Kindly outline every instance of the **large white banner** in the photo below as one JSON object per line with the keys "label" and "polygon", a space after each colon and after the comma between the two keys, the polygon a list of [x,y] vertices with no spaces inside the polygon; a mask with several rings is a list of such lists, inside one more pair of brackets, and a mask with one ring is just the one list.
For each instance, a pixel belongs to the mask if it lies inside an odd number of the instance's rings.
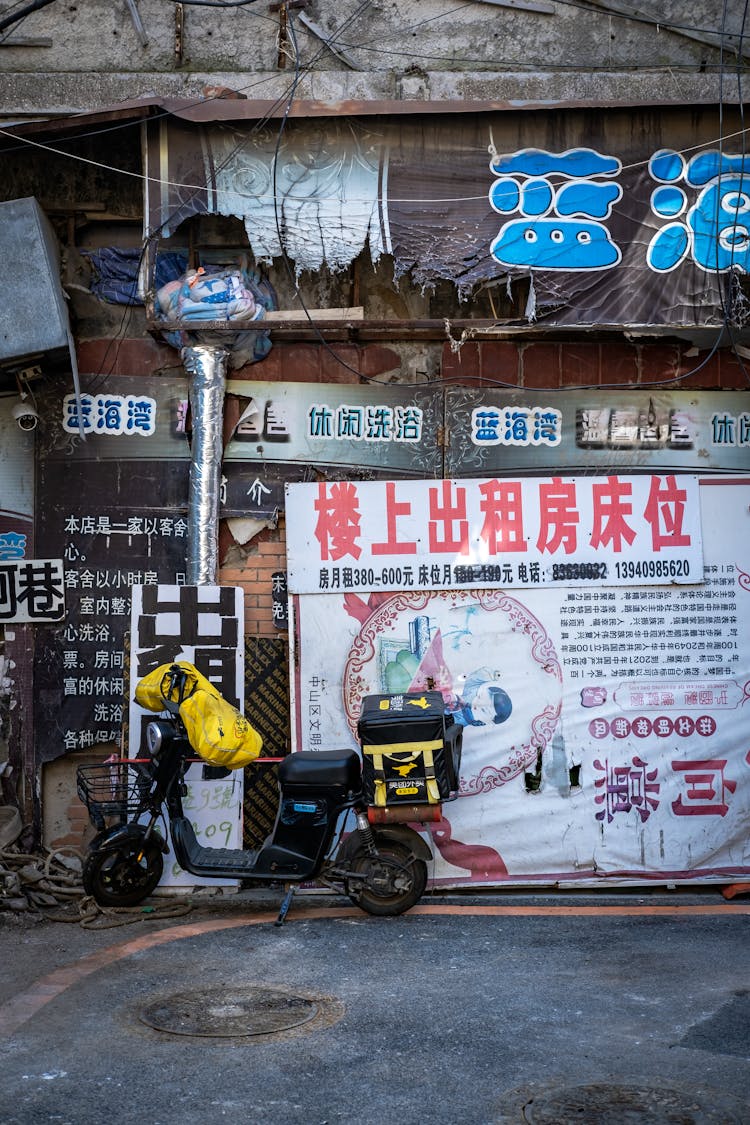
{"label": "large white banner", "polygon": [[702,554],[698,480],[691,476],[610,476],[606,477],[330,482],[286,485],[288,584],[292,593],[376,590],[523,588],[583,585],[617,585],[689,583],[702,580]]}
{"label": "large white banner", "polygon": [[424,829],[436,858],[432,875],[437,886],[560,883],[590,885],[604,878],[624,882],[730,881],[750,873],[750,479],[700,481],[705,566],[691,585],[603,585],[599,582],[563,587],[344,591],[293,597],[296,659],[293,700],[294,749],[357,748],[356,725],[364,695],[437,687],[464,730],[460,796],[443,807],[443,820]]}
{"label": "large white banner", "polygon": [[[143,753],[145,726],[155,716],[135,702],[134,693],[138,680],[162,664],[183,661],[194,664],[229,702],[244,711],[244,609],[243,592],[240,587],[155,585],[133,585],[132,590],[130,702],[129,709],[129,757],[136,757]],[[187,792],[183,798],[183,808],[193,827],[199,844],[206,847],[241,848],[244,783],[243,770],[235,770],[225,779],[207,779],[203,777],[203,764],[197,760],[185,773]],[[169,840],[169,848],[160,887],[177,887],[216,885],[237,886],[237,880],[198,877],[184,871],[177,861]]]}

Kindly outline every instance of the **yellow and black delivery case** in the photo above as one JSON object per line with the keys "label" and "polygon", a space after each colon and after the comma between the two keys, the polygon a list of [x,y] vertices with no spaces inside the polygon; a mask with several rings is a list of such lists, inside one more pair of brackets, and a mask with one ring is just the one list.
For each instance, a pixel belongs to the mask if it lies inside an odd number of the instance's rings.
{"label": "yellow and black delivery case", "polygon": [[439,804],[458,790],[463,729],[445,714],[443,697],[437,690],[386,695],[369,695],[364,697],[357,730],[362,750],[364,797],[368,804],[380,807],[402,804]]}

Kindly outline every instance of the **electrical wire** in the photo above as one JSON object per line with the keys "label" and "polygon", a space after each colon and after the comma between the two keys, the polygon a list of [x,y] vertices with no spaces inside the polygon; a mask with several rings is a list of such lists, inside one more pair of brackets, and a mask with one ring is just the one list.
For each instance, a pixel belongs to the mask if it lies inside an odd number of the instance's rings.
{"label": "electrical wire", "polygon": [[[330,345],[312,318],[300,291],[284,243],[278,209],[278,194],[276,184],[276,171],[282,136],[285,127],[294,94],[293,90],[278,134],[274,162],[274,211],[277,233],[285,267],[293,284],[296,296],[312,328],[327,351],[344,368],[367,382],[379,382],[376,378],[366,376],[346,362]],[[695,374],[708,364],[718,348],[721,336],[719,335],[709,353],[702,362],[690,370],[668,379],[657,380],[638,384],[649,387],[664,386],[680,382],[691,375]],[[295,53],[295,76],[298,76],[299,56],[291,13],[288,14],[289,26]],[[500,380],[491,380],[492,384],[516,389],[519,385]],[[446,380],[440,379],[428,380],[418,386],[444,385]],[[598,389],[622,389],[620,384],[597,384]],[[576,389],[593,389],[594,385],[588,387],[582,386]]]}
{"label": "electrical wire", "polygon": [[[205,190],[205,185],[195,185],[192,189],[192,196],[187,201],[181,200],[179,206],[167,216],[156,230],[150,231],[148,236],[144,239],[139,257],[138,270],[139,276],[149,250],[153,248],[154,260],[157,252],[156,248],[162,231],[172,220],[177,212],[186,206],[197,193]],[[270,116],[281,103],[279,97],[272,105],[263,118],[256,122],[248,134],[241,139],[215,168],[215,173],[220,171],[247,144],[254,134],[267,124]],[[114,341],[120,339],[132,314],[133,302],[127,306],[122,318]],[[115,351],[109,371],[102,373],[92,386],[95,390],[112,374],[119,352],[119,346]],[[346,21],[347,26],[372,0],[364,0],[355,14]],[[102,361],[102,367],[110,351],[113,341],[109,342]],[[298,73],[291,87],[292,96],[300,77]],[[287,116],[293,100],[289,98],[284,116]],[[314,63],[325,48],[324,44],[310,65]],[[150,178],[141,176],[141,178],[150,182]]]}
{"label": "electrical wire", "polygon": [[[377,382],[377,379],[372,379],[362,374],[348,364],[337,355],[324,339],[320,330],[311,317],[297,286],[284,244],[284,240],[281,230],[281,226],[277,216],[277,233],[279,237],[280,246],[285,265],[289,271],[292,278],[296,294],[313,329],[329,352],[348,370],[367,381],[372,381]],[[678,382],[698,372],[709,362],[719,345],[721,337],[719,334],[713,347],[709,353],[700,364],[681,374],[672,378],[660,380],[650,383],[643,383],[638,385],[645,386],[658,386],[667,385]],[[278,157],[280,149],[281,138],[283,131],[283,127],[280,131],[277,140],[276,156],[274,162],[274,174],[278,163]],[[123,322],[117,335],[119,337],[124,330],[125,318],[129,319],[132,314],[132,307],[128,306],[127,311],[124,315]],[[292,101],[291,97],[288,101],[283,120],[283,126],[285,128]],[[492,385],[514,387],[518,385],[499,380],[493,380]],[[248,139],[244,138],[241,145],[235,147],[225,160],[229,160],[234,154]],[[204,190],[205,185],[194,185],[194,191]],[[276,209],[278,193],[277,190],[274,194],[274,204]],[[162,227],[168,223],[171,219],[171,214],[163,222]],[[431,382],[439,383],[443,381],[439,379],[432,381],[428,381],[428,384],[423,383],[422,386],[427,385]],[[158,240],[159,230],[152,232],[151,238],[155,235]],[[592,386],[590,390],[597,386],[608,386],[597,384]],[[109,352],[109,347],[104,357],[103,362]],[[590,389],[582,385],[579,389]],[[130,175],[141,175],[136,173],[126,173]],[[145,252],[146,244],[144,244],[142,253]],[[299,72],[297,69],[297,82],[299,79]],[[112,368],[105,374],[111,374]],[[619,384],[613,384],[612,387],[617,387]],[[476,198],[486,199],[486,196]],[[116,352],[113,363],[116,361]],[[180,206],[184,206],[183,200]],[[700,148],[705,146],[694,146]],[[274,176],[274,187],[275,185],[275,174]],[[738,357],[741,364],[741,357]],[[68,154],[60,153],[64,156]],[[42,145],[42,148],[47,147]]]}
{"label": "electrical wire", "polygon": [[366,375],[346,362],[327,341],[312,317],[300,291],[297,278],[286,249],[279,213],[276,175],[282,139],[298,82],[300,61],[292,10],[287,12],[287,24],[294,53],[295,71],[295,81],[277,137],[273,166],[273,198],[275,223],[283,262],[293,287],[295,297],[299,302],[307,319],[321,344],[337,363],[366,382],[378,382],[375,378]]}
{"label": "electrical wire", "polygon": [[9,27],[13,26],[34,12],[43,8],[54,2],[54,0],[33,0],[33,2],[13,15],[0,20],[0,32]]}
{"label": "electrical wire", "polygon": [[[297,60],[294,79],[287,91],[288,97],[277,140],[276,157],[274,161],[274,206],[276,206],[277,196],[275,177],[279,147],[286,122],[301,75],[295,40],[295,53]],[[271,114],[281,103],[280,97],[267,112],[264,118],[254,124],[248,135],[243,137],[216,167],[213,174],[222,170],[249,141],[254,134],[268,122]],[[170,223],[177,212],[186,206],[186,201],[182,200],[177,208],[166,217],[155,231],[150,231],[142,246],[138,270],[139,274],[149,248],[157,245],[161,232]],[[372,1],[364,0],[359,7],[345,22],[342,29],[351,24]],[[327,43],[324,43],[308,67],[312,66],[324,51]],[[196,185],[193,190],[193,197],[199,192],[205,190],[205,185]],[[124,315],[117,335],[119,336],[125,322]],[[109,374],[112,371],[117,358],[116,351]],[[132,306],[129,306],[127,315],[130,315]],[[280,245],[283,250],[283,240],[280,239]],[[105,358],[109,351],[108,347]]]}
{"label": "electrical wire", "polygon": [[[21,140],[20,145],[2,152],[16,151],[25,147],[31,147],[106,171],[147,182],[157,187],[198,192],[205,191],[206,185],[171,180],[130,170],[65,151],[48,144],[32,140],[0,127],[0,136]],[[391,203],[431,204],[486,202],[488,192],[478,195],[469,195],[442,197],[388,197]],[[744,153],[749,126],[742,129],[673,151],[682,156],[702,150],[710,151],[710,146],[719,144],[724,141],[742,137]],[[282,99],[280,95],[259,121],[253,125],[249,133],[227,157],[217,167],[221,168],[236,154],[258,130],[268,124]],[[652,157],[622,165],[618,174],[647,167]],[[241,199],[260,200],[272,198],[254,193],[245,193],[232,187],[231,195]],[[373,200],[357,197],[347,197],[351,203],[365,203]],[[287,193],[286,197],[292,201],[303,201],[308,198]],[[318,196],[321,201],[331,200],[338,197]],[[149,122],[159,119],[149,117]],[[163,116],[175,116],[168,112]]]}
{"label": "electrical wire", "polygon": [[[746,380],[750,385],[750,375],[738,350],[734,329],[733,318],[734,314],[733,285],[737,285],[734,269],[734,260],[739,211],[735,205],[731,236],[730,263],[729,268],[722,272],[719,265],[719,243],[717,238],[715,273],[724,322],[724,329],[729,339],[731,347]],[[720,80],[719,125],[720,136],[723,133],[724,103],[724,55],[723,46],[727,12],[727,0],[723,0],[722,19],[722,47],[720,57],[722,68]],[[745,1],[738,54],[737,77],[741,119],[744,124],[744,108],[742,102],[742,82],[740,62],[742,41],[748,9],[748,0]],[[719,143],[719,173],[717,181],[715,224],[718,233],[722,195],[721,186],[724,153],[722,136]],[[744,136],[737,195],[741,197],[745,173],[744,160],[746,149]],[[725,293],[725,280],[728,293]],[[745,235],[747,242],[748,234],[746,230]]]}
{"label": "electrical wire", "polygon": [[[341,27],[331,37],[332,42],[335,38],[341,46],[386,55],[396,54],[406,56],[413,60],[417,59],[454,62],[454,57],[436,56],[421,54],[413,49],[407,52],[403,52],[396,50],[384,51],[369,44],[359,43],[349,43],[340,40]],[[395,37],[402,38],[405,34],[414,32],[430,23],[450,17],[463,10],[477,8],[473,0],[468,1],[446,11],[394,31],[386,35],[379,35],[378,41],[382,43],[386,39]],[[256,11],[247,11],[248,5],[254,5],[257,0],[238,0],[234,3],[224,0],[194,0],[194,2],[209,6],[241,9],[241,14],[247,15],[276,24],[276,19]],[[96,136],[137,126],[141,122],[123,122],[116,125],[111,125],[104,129],[93,130],[77,134],[76,140],[91,136]],[[276,75],[271,75],[242,87],[237,87],[235,92],[240,93],[254,89],[276,79]],[[586,67],[587,71],[620,73],[622,68],[609,65],[593,66],[589,63]],[[688,25],[669,25],[661,22],[656,26],[663,27],[671,26],[697,32],[708,32],[714,29],[702,29]],[[563,65],[557,64],[553,71],[581,69],[573,65]],[[189,103],[183,108],[204,104],[213,98],[202,98],[195,102]],[[671,66],[663,68],[671,72],[676,69],[685,70],[690,72],[696,67],[677,67]],[[171,112],[167,110],[162,113],[153,115],[149,120],[154,121],[163,116],[169,116]],[[572,4],[569,6],[580,7],[584,10],[606,14],[600,10]],[[474,60],[463,58],[462,63],[485,62],[485,59]],[[5,153],[16,151],[18,146],[11,148],[6,146]],[[307,29],[303,28],[303,34],[311,36]],[[321,50],[312,62],[317,60],[323,52]],[[517,67],[516,63],[502,64]],[[629,18],[622,13],[616,13],[624,18]],[[179,3],[181,0],[169,0],[173,3]],[[702,63],[701,70],[705,72],[706,68]],[[46,4],[53,0],[44,0]],[[279,99],[283,101],[283,93]],[[643,68],[634,68],[640,70]]]}
{"label": "electrical wire", "polygon": [[173,2],[188,6],[221,8],[232,9],[245,7],[257,2],[257,0],[173,0]]}

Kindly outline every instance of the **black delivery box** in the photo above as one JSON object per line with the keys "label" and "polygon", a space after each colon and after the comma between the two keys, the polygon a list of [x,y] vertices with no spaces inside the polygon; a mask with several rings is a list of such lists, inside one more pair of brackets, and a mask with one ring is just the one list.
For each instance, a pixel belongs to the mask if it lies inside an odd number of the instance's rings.
{"label": "black delivery box", "polygon": [[463,729],[445,714],[442,693],[435,691],[364,696],[357,730],[362,749],[364,798],[368,804],[382,807],[401,804],[439,804],[458,789]]}

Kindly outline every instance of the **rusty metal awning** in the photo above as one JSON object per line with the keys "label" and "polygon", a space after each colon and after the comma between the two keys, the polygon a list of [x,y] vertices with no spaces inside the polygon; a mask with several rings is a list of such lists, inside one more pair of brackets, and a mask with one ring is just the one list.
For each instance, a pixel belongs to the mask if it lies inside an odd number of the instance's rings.
{"label": "rusty metal awning", "polygon": [[[289,108],[286,99],[249,99],[240,94],[228,93],[224,95],[186,98],[150,97],[126,101],[94,111],[4,125],[4,132],[16,135],[51,134],[57,135],[116,121],[145,119],[166,115],[194,124],[249,123],[286,117],[295,119],[387,116],[392,117],[487,114],[586,109],[616,109],[642,107],[664,108],[677,106],[674,99],[638,99],[625,97],[610,101],[538,99],[460,99],[438,100],[396,99],[354,99],[332,100],[295,99]],[[705,107],[716,104],[716,98],[694,103]],[[0,149],[4,140],[0,136]]]}

